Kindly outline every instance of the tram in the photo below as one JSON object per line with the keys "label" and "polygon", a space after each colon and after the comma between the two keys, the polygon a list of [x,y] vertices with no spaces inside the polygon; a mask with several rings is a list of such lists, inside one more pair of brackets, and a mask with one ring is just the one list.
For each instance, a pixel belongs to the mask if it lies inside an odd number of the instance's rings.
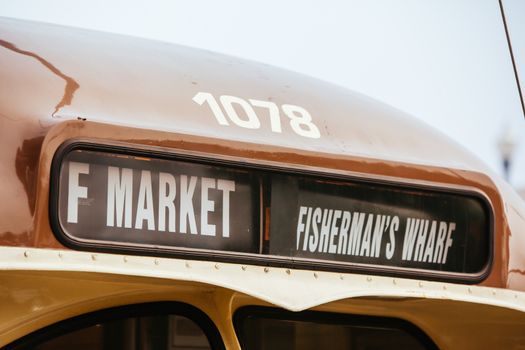
{"label": "tram", "polygon": [[357,93],[278,68],[205,51],[131,37],[4,18],[0,20],[0,323],[0,346],[6,349],[421,349],[525,349],[525,205],[515,192],[486,166],[448,138],[399,111]]}

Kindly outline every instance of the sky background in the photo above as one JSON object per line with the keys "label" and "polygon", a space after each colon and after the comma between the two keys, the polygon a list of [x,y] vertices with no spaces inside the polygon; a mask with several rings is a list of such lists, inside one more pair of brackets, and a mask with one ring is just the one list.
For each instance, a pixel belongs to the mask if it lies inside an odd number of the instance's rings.
{"label": "sky background", "polygon": [[[517,144],[513,159],[510,181],[516,188],[525,188],[525,120],[522,112],[499,7],[498,0],[414,0],[334,1],[283,0],[247,1],[236,0],[206,1],[129,1],[0,0],[0,16],[35,20],[155,39],[229,54],[278,66],[319,78],[368,95],[409,113],[440,130],[475,154],[497,172],[501,173],[501,160],[497,144],[500,136],[506,128],[511,131]],[[525,86],[525,0],[503,0],[518,66],[521,70],[521,81]]]}

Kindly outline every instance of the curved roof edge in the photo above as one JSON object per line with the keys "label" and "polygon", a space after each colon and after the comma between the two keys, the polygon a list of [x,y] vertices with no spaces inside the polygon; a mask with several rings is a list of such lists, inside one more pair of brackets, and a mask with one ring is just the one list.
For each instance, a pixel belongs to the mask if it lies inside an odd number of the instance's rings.
{"label": "curved roof edge", "polygon": [[210,137],[220,136],[227,139],[335,154],[359,156],[485,172],[490,171],[479,160],[452,140],[419,120],[366,96],[317,79],[264,64],[229,56],[167,43],[120,35],[34,22],[0,18],[0,56],[4,69],[0,69],[0,114],[14,120],[30,119],[42,125],[52,125],[64,120],[82,118],[87,120]]}

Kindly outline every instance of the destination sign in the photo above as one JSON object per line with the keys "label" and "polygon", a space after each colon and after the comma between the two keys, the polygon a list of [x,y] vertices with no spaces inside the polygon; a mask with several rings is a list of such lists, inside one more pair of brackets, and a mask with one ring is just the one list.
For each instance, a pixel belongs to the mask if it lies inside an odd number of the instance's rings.
{"label": "destination sign", "polygon": [[60,172],[60,189],[58,201],[58,215],[63,232],[71,239],[81,242],[101,242],[134,247],[161,247],[194,248],[247,253],[259,253],[259,220],[257,212],[259,205],[259,186],[257,177],[244,170],[236,170],[186,161],[170,160],[86,150],[72,150],[63,159]]}
{"label": "destination sign", "polygon": [[378,184],[366,184],[320,180],[294,176],[279,176],[272,180],[272,204],[286,201],[286,206],[272,206],[269,248],[270,254],[312,259],[430,270],[459,273],[478,273],[486,266],[489,253],[489,224],[487,211],[481,199],[456,193],[450,194],[420,189],[407,189]]}
{"label": "destination sign", "polygon": [[118,250],[128,253],[168,254],[188,256],[195,252],[195,257],[264,264],[311,266],[318,268],[360,270],[428,275],[438,274],[470,278],[484,274],[490,261],[491,217],[489,206],[481,196],[469,192],[376,182],[314,174],[298,174],[270,168],[259,168],[176,155],[71,143],[61,151],[54,161],[56,181],[52,186],[51,218],[58,237],[66,244],[78,249]]}

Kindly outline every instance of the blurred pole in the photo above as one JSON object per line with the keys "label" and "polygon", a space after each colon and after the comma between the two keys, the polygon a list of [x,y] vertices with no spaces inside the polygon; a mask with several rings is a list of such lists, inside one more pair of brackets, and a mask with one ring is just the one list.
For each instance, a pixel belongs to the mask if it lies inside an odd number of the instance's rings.
{"label": "blurred pole", "polygon": [[506,125],[502,132],[498,141],[498,146],[501,156],[504,174],[504,178],[510,183],[510,172],[512,161],[512,156],[516,147],[516,142],[513,131],[510,125]]}

